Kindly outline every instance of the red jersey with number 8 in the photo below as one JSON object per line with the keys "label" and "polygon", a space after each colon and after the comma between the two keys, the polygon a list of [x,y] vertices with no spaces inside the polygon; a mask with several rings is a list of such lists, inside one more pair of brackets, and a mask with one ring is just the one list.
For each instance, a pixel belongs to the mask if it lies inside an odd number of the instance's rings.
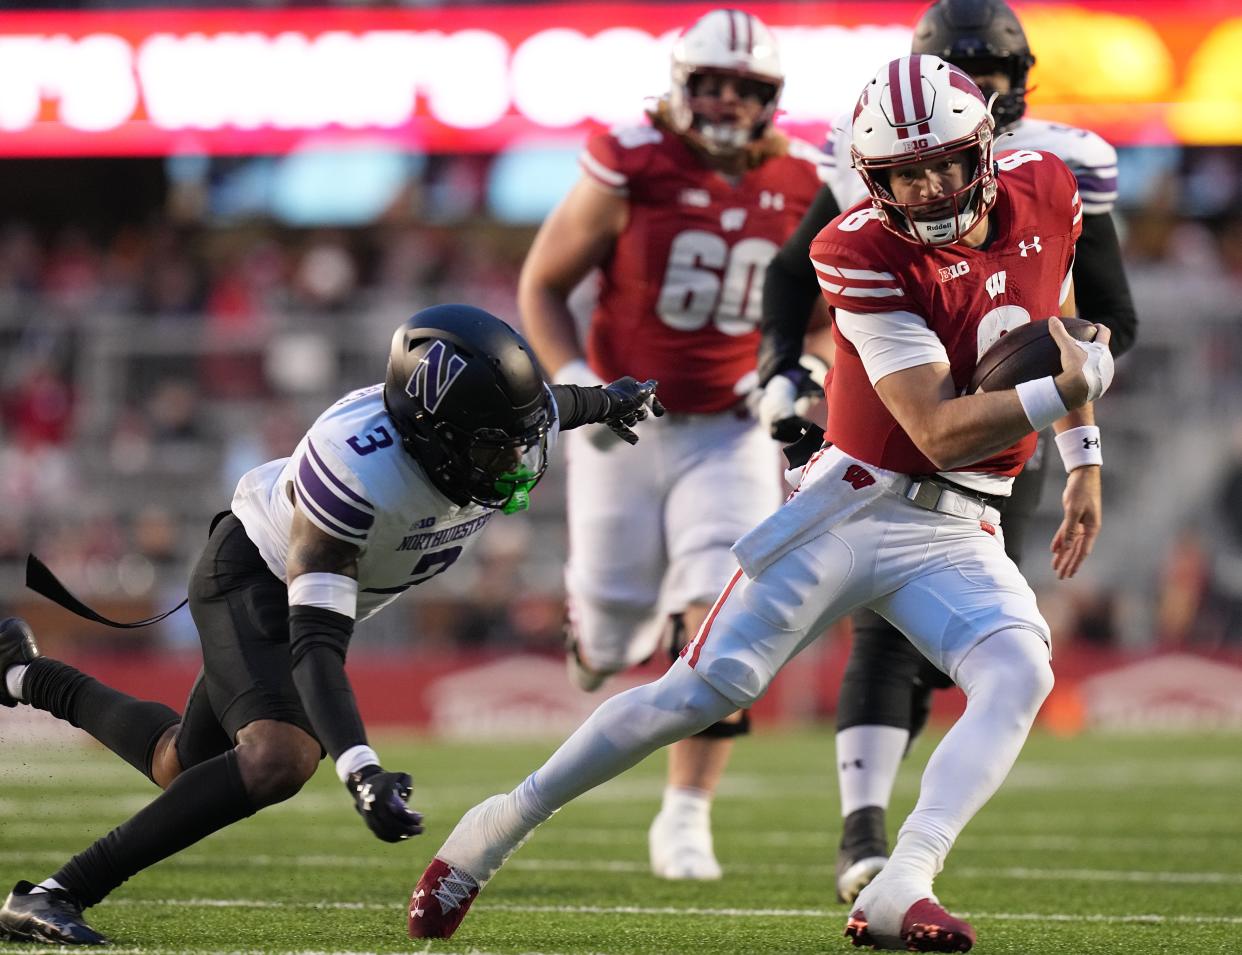
{"label": "red jersey with number 8", "polygon": [[[990,213],[991,239],[978,249],[956,244],[928,248],[907,241],[885,229],[868,201],[850,209],[821,230],[809,251],[824,295],[831,307],[863,316],[876,313],[905,313],[921,319],[943,344],[959,395],[969,383],[980,354],[1010,329],[1059,314],[1081,226],[1082,210],[1075,177],[1060,159],[1048,152],[1021,150],[998,155],[998,200]],[[937,471],[895,420],[874,390],[856,347],[834,323],[836,357],[830,385],[828,439],[850,455],[883,468],[909,474],[929,474]],[[1033,433],[999,454],[956,470],[1014,476],[1034,450],[1036,437]]]}
{"label": "red jersey with number 8", "polygon": [[589,366],[606,381],[625,375],[658,379],[660,399],[671,412],[722,412],[738,402],[733,386],[756,366],[763,277],[770,260],[797,225],[819,187],[823,155],[807,143],[792,139],[787,154],[772,156],[734,181],[709,168],[680,138],[648,125],[593,135],[580,158],[583,171],[599,185],[628,198],[629,220],[602,269],[602,281],[588,336],[587,353]]}

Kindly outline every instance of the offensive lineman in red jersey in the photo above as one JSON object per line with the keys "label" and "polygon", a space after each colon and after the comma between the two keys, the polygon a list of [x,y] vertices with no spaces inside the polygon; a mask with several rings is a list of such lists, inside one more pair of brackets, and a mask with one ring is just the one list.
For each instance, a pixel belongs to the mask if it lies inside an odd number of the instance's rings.
{"label": "offensive lineman in red jersey", "polygon": [[[637,462],[628,447],[623,467],[616,456],[620,444],[601,429],[569,444],[568,658],[571,678],[582,690],[595,690],[610,676],[652,656],[672,619],[679,635],[695,633],[732,568],[731,543],[779,504],[780,494],[777,448],[741,407],[738,386],[756,367],[763,276],[771,258],[799,221],[819,187],[822,153],[771,128],[784,77],[772,34],[757,18],[736,10],[715,10],[691,25],[674,44],[671,91],[649,114],[649,123],[591,136],[581,157],[583,176],[541,228],[523,268],[518,297],[525,329],[541,361],[558,382],[584,384],[613,380],[616,367],[657,379],[668,416],[643,435]],[[672,879],[719,879],[710,826],[710,802],[736,736],[749,725],[741,713],[672,748],[663,805],[648,834],[654,874]],[[567,302],[570,292],[595,268],[602,276],[583,351]]]}
{"label": "offensive lineman in red jersey", "polygon": [[[998,504],[1041,428],[1090,427],[1091,405],[1112,381],[1107,329],[1098,325],[1096,342],[1074,342],[1054,314],[1073,298],[1069,272],[1081,211],[1073,176],[1056,156],[1032,151],[992,160],[992,121],[981,93],[966,74],[936,57],[916,54],[885,66],[866,88],[854,114],[852,152],[873,200],[831,221],[811,246],[821,285],[836,311],[837,367],[831,384],[832,438],[804,467],[798,489],[778,511],[738,541],[733,549],[739,568],[680,659],[659,681],[618,695],[601,706],[549,760],[510,793],[490,798],[466,813],[420,880],[410,912],[410,934],[447,936],[454,931],[481,887],[534,828],[569,800],[630,767],[654,750],[760,698],[783,665],[838,619],[865,605],[892,622],[967,694],[966,710],[929,758],[916,807],[905,821],[888,864],[857,898],[845,930],[855,945],[960,953],[974,946],[974,929],[942,908],[931,887],[960,831],[1004,781],[1051,686],[1050,635],[1028,584],[1004,551]],[[981,352],[1005,330],[1045,319],[1061,353],[1063,372],[994,393],[963,394]],[[1070,472],[1063,498],[1066,516],[1052,544],[1059,574],[1073,575],[1090,550],[1100,523],[1099,469],[1088,464]]]}

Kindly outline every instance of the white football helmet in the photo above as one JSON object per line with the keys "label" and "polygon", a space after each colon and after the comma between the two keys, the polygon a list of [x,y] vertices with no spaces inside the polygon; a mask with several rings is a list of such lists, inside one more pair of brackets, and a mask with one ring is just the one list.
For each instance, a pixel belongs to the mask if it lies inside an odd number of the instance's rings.
{"label": "white football helmet", "polygon": [[[694,135],[709,153],[725,155],[735,153],[762,135],[774,117],[784,80],[784,75],[773,34],[757,17],[738,10],[718,9],[707,13],[682,33],[675,42],[672,55],[671,88],[668,98],[670,119],[675,130],[682,135]],[[747,82],[749,91],[760,97],[765,109],[758,120],[744,125],[718,117],[695,113],[691,105],[696,77],[706,74],[728,75]]]}
{"label": "white football helmet", "polygon": [[[895,59],[881,69],[863,91],[853,114],[851,153],[854,165],[866,184],[882,223],[902,238],[924,245],[947,245],[964,237],[987,213],[995,202],[997,188],[993,158],[994,122],[982,92],[965,72],[934,55],[916,54]],[[967,150],[967,181],[960,190],[922,202],[898,203],[889,187],[889,175],[894,168],[917,162],[924,162]]]}

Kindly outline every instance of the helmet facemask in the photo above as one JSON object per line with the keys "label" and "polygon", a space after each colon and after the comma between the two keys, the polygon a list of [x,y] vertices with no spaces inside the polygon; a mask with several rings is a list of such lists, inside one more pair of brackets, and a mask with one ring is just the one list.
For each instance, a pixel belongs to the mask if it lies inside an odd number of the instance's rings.
{"label": "helmet facemask", "polygon": [[[674,67],[674,91],[670,95],[670,111],[676,128],[684,135],[690,136],[710,155],[733,156],[764,135],[775,114],[782,85],[766,78],[715,68],[694,69]],[[749,111],[749,103],[758,102],[762,108],[757,117],[752,120],[743,116],[729,117],[730,107],[721,101],[725,80],[731,81],[739,104],[738,111]]]}
{"label": "helmet facemask", "polygon": [[[993,166],[991,128],[984,126],[964,143],[950,143],[936,149],[881,159],[855,159],[857,168],[866,183],[884,225],[903,238],[922,245],[939,246],[958,242],[981,222],[995,202],[996,182]],[[960,188],[929,199],[913,202],[899,202],[892,189],[892,176],[900,168],[914,163],[927,164],[960,157],[966,171]]]}

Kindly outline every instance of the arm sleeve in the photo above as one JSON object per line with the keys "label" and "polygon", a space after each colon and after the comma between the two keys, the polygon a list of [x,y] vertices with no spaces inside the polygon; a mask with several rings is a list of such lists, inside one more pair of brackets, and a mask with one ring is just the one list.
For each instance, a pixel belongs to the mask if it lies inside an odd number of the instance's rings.
{"label": "arm sleeve", "polygon": [[797,366],[809,322],[819,291],[815,270],[809,258],[809,247],[816,235],[841,212],[829,186],[820,188],[797,228],[769,263],[763,284],[761,331],[758,364],[759,381],[762,385],[781,372]]}
{"label": "arm sleeve", "polygon": [[292,677],[303,706],[317,737],[334,761],[349,748],[367,744],[366,734],[344,666],[347,647],[353,631],[354,621],[346,615],[318,607],[298,605],[289,609],[289,623]]}
{"label": "arm sleeve", "polygon": [[585,424],[603,422],[611,403],[601,387],[585,387],[569,384],[553,384],[551,388],[557,408],[560,430],[571,430]]}
{"label": "arm sleeve", "polygon": [[1104,325],[1112,331],[1110,349],[1115,356],[1121,355],[1133,345],[1137,332],[1137,317],[1123,264],[1116,230],[1111,215],[1105,214],[1083,215],[1082,234],[1078,241],[1073,273],[1078,310],[1081,318]]}

